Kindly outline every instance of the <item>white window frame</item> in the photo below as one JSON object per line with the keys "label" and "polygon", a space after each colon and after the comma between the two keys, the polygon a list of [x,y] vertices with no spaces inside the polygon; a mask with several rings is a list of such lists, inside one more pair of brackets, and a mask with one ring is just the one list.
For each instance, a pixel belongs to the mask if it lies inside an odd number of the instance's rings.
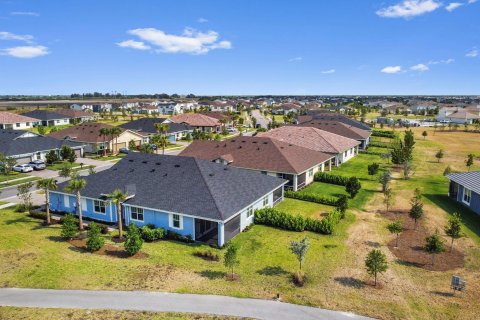
{"label": "white window frame", "polygon": [[[462,202],[468,205],[470,205],[471,201],[471,194],[472,194],[471,190],[465,187],[463,189]],[[468,197],[468,201],[466,200],[465,199],[466,195]]]}
{"label": "white window frame", "polygon": [[64,205],[66,208],[70,208],[70,199],[69,195],[64,195]]}
{"label": "white window frame", "polygon": [[[169,216],[169,227],[173,229],[180,230],[184,229],[183,228],[183,216],[179,214],[171,213]],[[179,220],[179,227],[175,227],[174,224],[174,216],[178,216]]]}
{"label": "white window frame", "polygon": [[[135,207],[130,207],[130,218],[131,220],[143,222],[144,220],[144,210],[143,208]],[[136,211],[135,213],[137,218],[136,219],[133,217],[133,213],[134,209]],[[142,215],[142,219],[138,219],[140,213]],[[141,212],[141,213],[139,212],[140,210]]]}
{"label": "white window frame", "polygon": [[269,205],[269,196],[265,196],[263,199],[263,207],[267,207],[265,206]]}
{"label": "white window frame", "polygon": [[[94,212],[99,214],[106,215],[107,209],[107,203],[106,201],[98,200],[94,199],[93,202],[93,210]],[[99,204],[102,203],[103,203],[104,211],[106,212],[98,211],[96,210],[97,204],[96,206],[96,202],[98,202],[98,207],[100,208],[103,206]]]}
{"label": "white window frame", "polygon": [[308,177],[312,177],[313,175],[313,173],[314,169],[312,168],[313,169],[309,169],[308,172]]}
{"label": "white window frame", "polygon": [[247,217],[248,218],[252,217],[254,212],[253,211],[253,206],[249,206],[247,209],[246,213]]}

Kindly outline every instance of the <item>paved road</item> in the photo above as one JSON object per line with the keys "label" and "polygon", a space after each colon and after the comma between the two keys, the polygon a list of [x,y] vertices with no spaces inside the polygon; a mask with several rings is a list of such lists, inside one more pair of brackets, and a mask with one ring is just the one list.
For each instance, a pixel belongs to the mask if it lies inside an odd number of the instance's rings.
{"label": "paved road", "polygon": [[267,300],[235,298],[231,297],[211,295],[180,294],[170,293],[135,291],[105,291],[71,290],[29,289],[7,288],[0,288],[0,306],[55,308],[108,309],[119,310],[129,310],[163,312],[182,312],[206,314],[213,314],[271,320],[283,320],[292,319],[315,320],[368,319],[350,313],[340,312]]}
{"label": "paved road", "polygon": [[263,128],[267,129],[268,125],[268,123],[271,121],[267,118],[266,118],[260,110],[254,109],[256,110],[252,110],[252,117],[256,118],[257,122],[257,124],[261,126]]}

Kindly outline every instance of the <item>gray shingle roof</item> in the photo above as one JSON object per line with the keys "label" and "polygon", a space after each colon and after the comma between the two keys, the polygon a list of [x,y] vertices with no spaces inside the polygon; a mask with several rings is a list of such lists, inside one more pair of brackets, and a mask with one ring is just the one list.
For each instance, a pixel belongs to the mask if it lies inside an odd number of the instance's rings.
{"label": "gray shingle roof", "polygon": [[[167,118],[142,118],[132,121],[128,122],[119,126],[122,128],[132,130],[141,133],[155,134],[156,132],[155,123],[163,123]],[[173,133],[190,130],[192,129],[186,124],[175,123],[168,123],[169,128],[168,133]]]}
{"label": "gray shingle roof", "polygon": [[[229,167],[224,165],[189,157],[162,155],[152,155],[140,153],[131,153],[109,169],[83,178],[87,181],[86,188],[82,191],[82,195],[93,198],[98,198],[113,191],[118,188],[124,191],[135,190],[135,196],[127,200],[127,204],[171,212],[186,214],[202,218],[218,220],[225,220],[246,207],[253,202],[284,184],[285,180],[242,169]],[[63,190],[68,183],[59,183],[59,190]]]}
{"label": "gray shingle roof", "polygon": [[33,110],[35,111],[26,112],[21,115],[26,116],[34,118],[45,121],[51,120],[64,119],[68,119],[72,117],[66,115],[55,112],[44,110]]}
{"label": "gray shingle roof", "polygon": [[478,194],[480,194],[480,171],[470,171],[472,172],[454,173],[448,174],[447,177],[451,180],[469,189]]}

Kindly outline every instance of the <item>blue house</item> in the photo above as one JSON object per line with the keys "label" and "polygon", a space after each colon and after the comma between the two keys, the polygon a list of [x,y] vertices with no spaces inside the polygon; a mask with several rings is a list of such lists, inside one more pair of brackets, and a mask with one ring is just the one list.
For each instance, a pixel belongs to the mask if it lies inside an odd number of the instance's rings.
{"label": "blue house", "polygon": [[476,213],[480,215],[480,171],[471,171],[473,172],[453,173],[446,176],[450,179],[449,192],[449,197],[464,205],[469,208]]}
{"label": "blue house", "polygon": [[[128,226],[131,222],[141,227],[149,223],[186,236],[191,236],[194,240],[222,245],[253,222],[253,214],[256,209],[272,206],[283,200],[283,186],[287,181],[245,169],[235,168],[212,162],[189,157],[131,153],[109,169],[84,177],[87,183],[81,195],[80,207],[83,216],[99,221],[109,223],[117,223],[116,207],[107,196],[118,188],[129,196],[122,205],[122,222]],[[53,211],[76,213],[76,197],[65,189],[67,182],[58,184],[58,190],[50,192],[50,206]]]}

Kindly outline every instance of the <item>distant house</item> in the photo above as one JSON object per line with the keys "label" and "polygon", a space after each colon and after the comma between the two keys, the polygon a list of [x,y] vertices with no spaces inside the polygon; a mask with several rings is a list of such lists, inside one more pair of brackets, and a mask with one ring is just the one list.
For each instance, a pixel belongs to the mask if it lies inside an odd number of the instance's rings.
{"label": "distant house", "polygon": [[93,112],[97,112],[110,111],[112,108],[112,104],[105,103],[103,104],[81,104],[83,105],[78,104],[74,104],[70,105],[70,109],[87,111],[88,110]]}
{"label": "distant house", "polygon": [[[104,222],[113,223],[117,222],[116,206],[105,196],[118,188],[129,196],[122,204],[121,216],[127,226],[133,223],[141,227],[150,224],[201,242],[205,242],[222,246],[229,240],[253,223],[254,211],[261,208],[270,207],[283,200],[283,190],[284,180],[237,168],[230,167],[219,164],[190,157],[153,155],[141,153],[130,153],[111,168],[85,177],[86,186],[81,193],[80,207],[84,217]],[[50,206],[53,211],[76,213],[76,196],[66,190],[67,182],[59,184],[57,191],[50,191]]]}
{"label": "distant house", "polygon": [[270,176],[274,176],[289,180],[285,187],[295,191],[313,182],[314,176],[317,171],[331,170],[331,160],[334,156],[294,145],[269,138],[244,136],[234,138],[219,142],[215,141],[196,140],[179,154],[183,156],[191,156],[232,166],[256,171]]}
{"label": "distant house", "polygon": [[473,172],[456,173],[448,174],[447,177],[450,180],[448,196],[458,202],[464,205],[476,213],[480,215],[480,171],[471,171]]}
{"label": "distant house", "polygon": [[115,127],[102,123],[84,123],[78,125],[54,132],[51,132],[48,136],[59,139],[76,142],[82,142],[85,146],[85,152],[90,153],[101,153],[106,149],[109,151],[117,152],[121,148],[127,148],[131,140],[133,140],[137,146],[148,142],[148,137],[133,131],[120,128],[122,132],[116,137],[100,135],[100,129],[105,128],[110,129]]}
{"label": "distant house", "polygon": [[70,123],[71,124],[76,124],[88,121],[92,121],[96,119],[96,117],[92,112],[88,112],[83,110],[69,109],[57,109],[53,112],[69,117]]}
{"label": "distant house", "polygon": [[[134,120],[121,125],[120,126],[121,128],[130,130],[138,133],[145,136],[151,136],[157,134],[157,130],[154,124],[160,124],[165,122],[166,118],[142,118],[140,119]],[[187,125],[182,123],[174,123],[165,123],[169,126],[168,130],[169,140],[172,144],[173,143],[178,140],[185,138],[188,134],[193,132],[193,129]]]}
{"label": "distant house", "polygon": [[32,128],[41,120],[35,118],[29,117],[23,115],[7,112],[0,112],[0,129],[7,129],[20,130]]}
{"label": "distant house", "polygon": [[216,100],[214,101],[205,101],[200,103],[200,106],[206,107],[209,111],[214,112],[233,112],[237,110],[237,107],[235,102],[231,101],[224,101]]}
{"label": "distant house", "polygon": [[196,113],[188,113],[174,116],[170,118],[165,121],[167,123],[173,122],[174,123],[182,123],[186,124],[191,127],[195,130],[206,132],[221,132],[221,124],[218,119],[207,116],[202,114]]}
{"label": "distant house", "polygon": [[351,126],[364,130],[371,131],[371,128],[366,124],[355,120],[345,115],[337,113],[327,111],[323,110],[315,110],[317,111],[309,110],[306,115],[298,115],[296,118],[296,124],[300,124],[314,120],[321,121],[327,121],[331,122],[334,121],[344,123]]}
{"label": "distant house", "polygon": [[70,124],[70,117],[53,111],[41,110],[35,110],[33,111],[28,112],[21,114],[32,118],[40,119],[38,123],[37,121],[37,125],[48,126],[55,126],[66,125]]}
{"label": "distant house", "polygon": [[338,166],[356,156],[358,152],[359,141],[342,136],[323,130],[312,127],[292,126],[284,126],[265,132],[261,132],[256,136],[267,137],[316,151],[334,156],[334,164]]}
{"label": "distant house", "polygon": [[331,121],[314,120],[302,123],[300,126],[309,127],[313,127],[322,130],[330,132],[341,136],[356,140],[360,142],[359,148],[364,150],[368,146],[370,141],[371,131],[369,130],[364,130],[345,123],[336,121]]}
{"label": "distant house", "polygon": [[39,135],[28,131],[5,129],[0,129],[0,152],[4,155],[15,159],[19,163],[27,163],[33,160],[44,160],[47,153],[53,150],[59,155],[60,150],[63,145],[68,145],[73,149],[78,157],[83,157],[83,144],[53,138]]}
{"label": "distant house", "polygon": [[295,103],[284,103],[278,106],[274,106],[272,109],[272,114],[281,115],[285,115],[291,113],[298,113],[303,106]]}
{"label": "distant house", "polygon": [[139,113],[143,114],[147,114],[151,115],[157,113],[159,113],[159,107],[151,105],[145,105],[143,106],[142,106],[137,109]]}
{"label": "distant house", "polygon": [[436,119],[439,121],[449,121],[454,123],[463,124],[471,124],[475,121],[480,120],[480,115],[474,112],[470,112],[472,109],[466,109],[458,107],[445,107],[440,109]]}

